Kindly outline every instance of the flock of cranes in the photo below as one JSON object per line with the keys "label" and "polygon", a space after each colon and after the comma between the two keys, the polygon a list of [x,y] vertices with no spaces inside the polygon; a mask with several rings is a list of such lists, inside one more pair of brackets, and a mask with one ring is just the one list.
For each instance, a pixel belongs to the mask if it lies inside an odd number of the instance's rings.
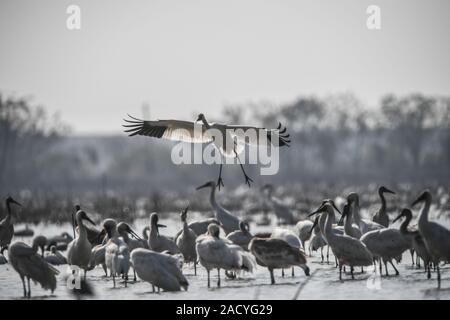
{"label": "flock of cranes", "polygon": [[[355,278],[354,269],[359,266],[364,273],[364,268],[373,265],[381,271],[383,264],[388,277],[388,263],[400,275],[395,265],[407,250],[416,255],[416,262],[422,260],[427,276],[431,278],[431,269],[436,268],[438,287],[441,287],[440,264],[450,262],[450,231],[438,223],[428,220],[432,198],[430,191],[424,191],[411,205],[424,204],[416,227],[409,226],[413,216],[410,209],[404,208],[394,221],[404,218],[400,229],[390,227],[385,194],[396,194],[382,185],[378,190],[381,206],[371,219],[365,219],[361,216],[359,194],[353,191],[347,195],[346,202],[341,211],[332,199],[324,199],[320,205],[307,216],[314,220],[308,218],[298,221],[293,211],[280,199],[274,197],[272,185],[266,185],[261,188],[261,195],[280,221],[293,227],[278,227],[266,233],[251,233],[249,223],[241,219],[220,205],[216,198],[216,189],[224,185],[222,177],[222,162],[217,182],[210,181],[200,186],[196,190],[209,188],[209,200],[215,217],[188,223],[188,208],[181,209],[180,218],[183,227],[172,237],[161,235],[159,230],[167,226],[160,223],[158,213],[151,213],[142,238],[126,223],[107,218],[100,224],[101,231],[91,226],[96,224],[78,204],[72,217],[73,237],[67,233],[48,239],[43,236],[35,237],[31,246],[19,241],[12,242],[14,231],[12,205],[21,205],[9,196],[6,200],[7,215],[0,223],[0,263],[9,263],[20,276],[25,297],[31,297],[30,279],[53,292],[56,288],[59,271],[55,266],[65,264],[82,270],[84,282],[89,271],[98,266],[102,266],[106,277],[112,277],[112,285],[116,288],[116,277],[123,278],[125,288],[129,280],[128,275],[132,268],[135,280],[140,279],[151,284],[153,289],[168,291],[188,290],[189,283],[183,272],[183,264],[193,264],[195,277],[198,263],[207,271],[207,287],[211,286],[210,272],[217,271],[217,286],[221,287],[221,270],[231,279],[244,272],[253,272],[257,265],[269,270],[271,284],[275,283],[274,269],[281,269],[284,277],[284,269],[291,268],[294,277],[294,267],[300,267],[306,276],[310,276],[307,252],[321,250],[322,263],[324,259],[323,249],[327,247],[327,262],[329,262],[329,250],[333,253],[341,281],[346,267],[350,268],[351,278]],[[211,143],[219,150],[222,157],[236,157],[248,185],[253,181],[246,173],[239,157],[240,152],[246,144],[254,145],[275,143],[278,147],[289,146],[290,140],[285,128],[270,129],[209,123],[201,113],[196,122],[173,120],[143,121],[132,117],[125,126],[130,136],[140,135],[194,143]],[[244,134],[251,129],[262,130],[267,137],[262,143],[259,136],[248,137]],[[224,139],[217,139],[208,132],[209,128],[219,131]],[[67,250],[66,257],[59,251]],[[7,249],[9,261],[4,254]],[[341,215],[338,221],[337,213]]]}
{"label": "flock of cranes", "polygon": [[[355,269],[375,265],[374,271],[385,269],[385,275],[389,276],[388,263],[399,274],[395,264],[401,261],[404,252],[410,250],[416,254],[416,263],[422,260],[427,277],[431,278],[432,269],[436,270],[438,288],[441,287],[440,264],[450,262],[450,230],[435,222],[429,221],[428,217],[432,200],[431,192],[425,190],[410,206],[423,205],[416,227],[410,226],[413,214],[409,208],[403,208],[393,222],[403,219],[400,229],[389,227],[390,219],[386,212],[386,205],[383,195],[386,188],[380,187],[379,192],[382,203],[381,208],[372,218],[384,224],[361,218],[359,211],[359,195],[353,192],[348,195],[341,214],[333,200],[326,199],[303,220],[294,225],[274,228],[270,233],[251,233],[249,223],[235,216],[218,204],[215,198],[216,183],[208,182],[200,188],[210,187],[210,200],[215,217],[188,223],[188,208],[181,209],[180,218],[183,227],[173,238],[162,235],[158,231],[166,226],[161,224],[157,213],[150,213],[148,228],[143,230],[147,239],[143,239],[126,223],[107,218],[101,223],[101,231],[92,227],[95,223],[84,210],[77,206],[74,218],[75,237],[65,234],[47,239],[43,236],[36,236],[30,246],[20,241],[12,242],[14,225],[12,204],[21,205],[9,196],[6,200],[7,215],[0,223],[1,252],[8,251],[8,259],[3,254],[0,263],[9,263],[19,275],[23,285],[23,293],[26,298],[31,296],[30,279],[53,292],[57,284],[57,277],[60,272],[56,266],[66,264],[77,267],[83,271],[83,281],[89,271],[98,266],[103,266],[106,276],[112,278],[112,285],[116,288],[116,278],[120,276],[127,287],[129,271],[133,270],[134,280],[138,278],[151,284],[153,289],[171,291],[188,290],[189,283],[183,272],[183,264],[193,264],[195,277],[198,263],[207,271],[207,287],[211,286],[210,271],[217,271],[217,286],[221,287],[221,270],[225,271],[225,277],[232,278],[243,272],[253,272],[258,265],[269,270],[271,284],[275,283],[274,269],[281,269],[284,277],[284,269],[291,268],[294,277],[294,267],[300,267],[306,276],[310,275],[307,251],[321,249],[322,263],[324,263],[323,248],[328,247],[335,257],[341,282],[347,266],[350,270],[351,278],[355,278]],[[66,258],[57,248],[67,249]],[[336,213],[341,215],[339,222]]]}

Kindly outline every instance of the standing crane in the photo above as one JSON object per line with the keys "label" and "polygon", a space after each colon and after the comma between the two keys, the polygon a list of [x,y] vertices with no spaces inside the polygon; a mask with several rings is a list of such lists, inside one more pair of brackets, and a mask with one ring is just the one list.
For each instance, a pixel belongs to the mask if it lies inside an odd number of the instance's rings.
{"label": "standing crane", "polygon": [[395,196],[395,192],[383,186],[382,186],[378,189],[378,193],[381,200],[381,205],[380,209],[376,212],[372,218],[372,222],[373,221],[385,227],[389,227],[389,217],[387,213],[386,202],[386,200],[384,194],[387,193],[394,194]]}
{"label": "standing crane", "polygon": [[22,205],[16,201],[11,197],[8,197],[5,202],[6,203],[7,213],[6,217],[0,221],[0,252],[3,253],[8,247],[11,242],[12,238],[14,234],[14,228],[12,220],[12,215],[11,204],[14,204],[20,206]]}

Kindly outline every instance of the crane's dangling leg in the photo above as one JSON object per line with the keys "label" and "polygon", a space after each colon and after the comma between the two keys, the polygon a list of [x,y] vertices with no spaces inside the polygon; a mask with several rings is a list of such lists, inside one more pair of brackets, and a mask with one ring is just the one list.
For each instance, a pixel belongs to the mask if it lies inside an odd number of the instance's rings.
{"label": "crane's dangling leg", "polygon": [[246,173],[242,164],[238,155],[236,151],[236,149],[234,149],[234,151],[236,158],[237,158],[242,171],[245,177],[245,182],[250,188],[251,186],[250,182],[254,182]]}
{"label": "crane's dangling leg", "polygon": [[219,176],[217,182],[217,186],[220,191],[221,186],[223,187],[224,185],[222,177],[222,170],[223,164],[222,162],[220,163]]}

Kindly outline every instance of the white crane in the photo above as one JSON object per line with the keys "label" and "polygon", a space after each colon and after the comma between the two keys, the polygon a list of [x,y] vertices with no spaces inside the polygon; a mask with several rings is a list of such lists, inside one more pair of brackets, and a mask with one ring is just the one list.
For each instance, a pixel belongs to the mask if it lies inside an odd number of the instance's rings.
{"label": "white crane", "polygon": [[103,227],[107,233],[109,239],[106,244],[105,251],[105,266],[109,269],[111,274],[113,278],[113,286],[116,287],[115,277],[122,275],[125,281],[125,288],[127,285],[128,277],[128,273],[130,266],[130,251],[125,241],[120,236],[117,229],[117,224],[115,220],[111,219],[106,219],[103,224]]}
{"label": "white crane", "polygon": [[181,252],[175,242],[167,237],[159,234],[159,228],[166,227],[165,225],[158,223],[159,219],[158,215],[155,212],[150,215],[150,233],[148,241],[149,249],[158,252],[162,252],[167,250],[171,254],[176,254]]}
{"label": "white crane", "polygon": [[[181,141],[191,143],[212,143],[215,148],[220,151],[222,160],[220,164],[219,175],[217,183],[219,187],[223,186],[222,173],[223,157],[235,157],[237,159],[245,178],[245,182],[250,188],[250,183],[253,181],[246,173],[238,155],[244,150],[245,145],[262,146],[270,147],[270,145],[277,147],[289,146],[290,140],[285,128],[281,130],[281,124],[275,129],[269,129],[240,125],[231,125],[216,123],[209,123],[203,114],[199,114],[196,122],[176,120],[168,120],[146,121],[129,116],[130,120],[124,119],[128,124],[123,125],[130,136],[140,135],[177,141]],[[260,132],[267,138],[260,140]]]}
{"label": "white crane", "polygon": [[[39,246],[34,240],[32,247],[22,242],[15,242],[11,244],[8,251],[10,263],[21,278],[23,286],[24,297],[31,297],[30,279],[40,284],[43,289],[54,291],[57,283],[56,276],[60,273],[57,269],[46,262],[42,256],[37,253]],[[28,292],[25,283],[26,278],[28,285]]]}
{"label": "white crane", "polygon": [[304,252],[292,246],[284,240],[271,238],[260,238],[254,237],[251,241],[249,245],[250,252],[256,257],[256,261],[261,265],[267,267],[269,271],[271,279],[271,284],[275,284],[275,280],[273,272],[274,269],[283,269],[295,266],[298,266],[303,269],[306,276],[310,276],[310,271],[308,266],[306,256]]}
{"label": "white crane", "polygon": [[254,264],[253,256],[243,250],[239,245],[229,244],[224,240],[219,237],[220,229],[218,225],[212,223],[208,228],[207,234],[202,235],[197,238],[196,243],[197,256],[198,256],[200,264],[207,270],[208,280],[208,287],[210,287],[210,271],[217,268],[218,280],[217,285],[219,288],[221,284],[220,277],[220,269],[224,269],[226,271],[232,271],[236,272],[242,270],[250,272],[253,272]]}
{"label": "white crane", "polygon": [[294,215],[291,209],[281,200],[273,196],[274,187],[270,184],[267,184],[262,187],[262,192],[266,191],[267,197],[267,201],[277,217],[279,221],[291,225],[295,223]]}
{"label": "white crane", "polygon": [[216,185],[212,180],[196,188],[198,190],[209,187],[211,188],[210,195],[210,203],[213,209],[215,214],[215,218],[219,221],[220,225],[224,230],[227,236],[231,232],[236,231],[234,230],[239,230],[239,226],[240,220],[229,212],[229,211],[224,208],[217,203],[215,195]]}
{"label": "white crane", "polygon": [[360,215],[359,199],[359,195],[357,193],[353,192],[347,196],[347,202],[350,206],[354,206],[352,208],[353,220],[357,225],[363,234],[364,234],[370,231],[383,229],[385,227],[375,222],[371,221],[367,219],[362,219]]}
{"label": "white crane", "polygon": [[196,268],[197,263],[196,240],[197,236],[195,232],[191,229],[189,227],[187,223],[187,218],[188,206],[181,212],[180,216],[183,226],[182,230],[180,234],[176,239],[176,244],[180,250],[184,258],[184,262],[188,263],[192,262],[194,265],[194,274],[197,275]]}
{"label": "white crane", "polygon": [[226,238],[227,239],[233,243],[240,246],[242,248],[246,251],[248,251],[248,245],[251,240],[253,236],[250,232],[250,230],[249,223],[245,221],[240,221],[239,228],[240,226],[240,230],[229,233]]}
{"label": "white crane", "polygon": [[431,278],[431,269],[430,267],[431,257],[427,249],[423,238],[417,229],[412,229],[409,225],[412,218],[412,213],[410,209],[404,208],[398,216],[394,219],[393,223],[400,219],[404,217],[405,219],[400,227],[400,232],[405,236],[411,239],[413,248],[417,255],[416,259],[420,258],[424,261],[425,272],[427,272],[428,279]]}
{"label": "white crane", "polygon": [[189,283],[180,270],[177,259],[169,255],[142,248],[137,248],[131,252],[131,258],[132,264],[139,278],[153,285],[166,291],[179,291],[182,289],[187,290]]}
{"label": "white crane", "polygon": [[423,238],[427,249],[431,256],[432,261],[437,268],[437,273],[438,287],[440,290],[441,284],[441,279],[439,263],[442,261],[449,262],[450,260],[450,230],[435,222],[429,221],[429,213],[432,200],[432,195],[427,189],[413,202],[412,206],[423,202],[424,206],[420,215],[418,223],[419,231]]}
{"label": "white crane", "polygon": [[69,265],[74,265],[84,270],[84,280],[86,277],[86,273],[89,267],[92,246],[88,239],[87,234],[86,228],[83,221],[88,221],[95,225],[95,224],[88,216],[85,211],[79,210],[76,214],[75,218],[78,225],[78,236],[73,241],[69,243],[68,247],[68,251],[67,258]]}
{"label": "white crane", "polygon": [[12,215],[11,204],[14,204],[20,206],[22,205],[19,203],[11,197],[8,197],[5,202],[6,203],[7,213],[6,217],[0,221],[0,251],[3,253],[8,247],[8,246],[11,242],[12,238],[14,234],[14,228],[12,220]]}
{"label": "white crane", "polygon": [[354,279],[353,270],[355,266],[367,266],[372,264],[373,258],[371,253],[365,245],[359,240],[343,234],[338,234],[332,230],[334,211],[333,207],[329,203],[325,203],[318,209],[310,214],[310,216],[322,212],[326,215],[326,221],[324,230],[327,242],[337,259],[339,267],[339,279],[342,280],[342,269],[344,265],[350,266],[352,279]]}
{"label": "white crane", "polygon": [[389,217],[387,213],[386,204],[386,200],[384,194],[387,193],[394,194],[395,196],[395,192],[383,186],[382,186],[378,189],[378,193],[381,200],[381,205],[380,209],[376,212],[372,218],[372,222],[373,221],[385,227],[389,227]]}

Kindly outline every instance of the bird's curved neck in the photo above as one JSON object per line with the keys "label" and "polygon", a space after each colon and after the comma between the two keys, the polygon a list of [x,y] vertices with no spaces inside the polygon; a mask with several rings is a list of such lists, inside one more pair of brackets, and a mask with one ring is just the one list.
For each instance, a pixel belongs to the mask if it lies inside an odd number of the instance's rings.
{"label": "bird's curved neck", "polygon": [[334,218],[334,212],[330,211],[327,211],[325,215],[326,216],[325,229],[325,234],[327,239],[333,238],[334,234],[332,231],[332,226]]}
{"label": "bird's curved neck", "polygon": [[183,232],[187,233],[189,230],[188,224],[185,218],[183,221]]}
{"label": "bird's curved neck", "polygon": [[379,195],[381,200],[381,206],[380,211],[379,209],[380,214],[384,214],[386,210],[386,200],[383,192],[381,191],[379,191]]}
{"label": "bird's curved neck", "polygon": [[76,218],[79,230],[79,235],[80,239],[82,237],[87,237],[87,233],[86,228],[84,224],[83,219],[76,217],[78,218]]}
{"label": "bird's curved neck", "polygon": [[120,232],[119,234],[123,239],[125,242],[126,243],[130,242],[129,241],[129,237],[127,232],[125,231]]}
{"label": "bird's curved neck", "polygon": [[411,215],[407,215],[401,225],[400,228],[401,233],[406,234],[412,233],[408,230],[408,228],[409,224],[412,219],[412,217]]}
{"label": "bird's curved neck", "polygon": [[359,210],[360,210],[359,204],[359,200],[358,198],[354,200],[352,213],[354,214],[352,215],[355,222],[359,225],[360,221],[361,223],[361,218]]}
{"label": "bird's curved neck", "polygon": [[419,225],[423,224],[424,223],[428,222],[428,216],[430,209],[431,204],[431,200],[432,199],[428,198],[425,200],[425,204],[421,212],[419,219]]}
{"label": "bird's curved neck", "polygon": [[205,118],[203,117],[201,120],[204,126],[205,126],[208,130],[211,126]]}

